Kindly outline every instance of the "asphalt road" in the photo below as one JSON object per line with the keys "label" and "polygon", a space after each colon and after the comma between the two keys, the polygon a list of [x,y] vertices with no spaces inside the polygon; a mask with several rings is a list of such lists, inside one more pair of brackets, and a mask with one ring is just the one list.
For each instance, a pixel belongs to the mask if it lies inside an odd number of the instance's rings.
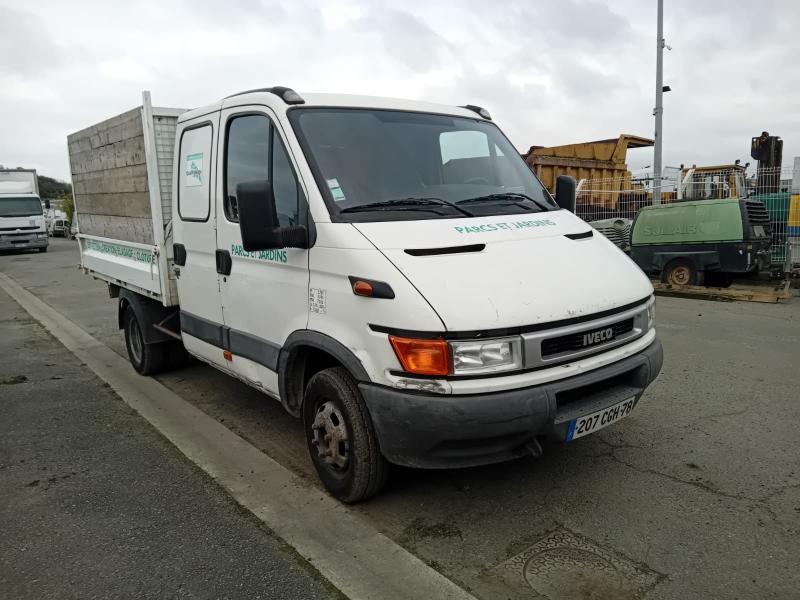
{"label": "asphalt road", "polygon": [[[657,325],[667,356],[662,373],[632,415],[610,428],[565,446],[547,447],[545,457],[475,469],[432,472],[396,469],[386,493],[356,509],[384,533],[481,598],[626,598],[671,599],[702,598],[791,598],[800,587],[800,475],[797,454],[800,413],[800,301],[777,305],[658,298]],[[197,365],[159,377],[161,382],[309,481],[316,481],[299,425],[272,400],[208,367]],[[94,282],[75,268],[78,258],[75,243],[57,240],[46,255],[0,256],[0,269],[123,356],[122,335],[116,330],[116,308],[100,282]]]}
{"label": "asphalt road", "polygon": [[0,289],[0,541],[0,597],[12,599],[79,598],[342,598],[321,576],[187,460]]}

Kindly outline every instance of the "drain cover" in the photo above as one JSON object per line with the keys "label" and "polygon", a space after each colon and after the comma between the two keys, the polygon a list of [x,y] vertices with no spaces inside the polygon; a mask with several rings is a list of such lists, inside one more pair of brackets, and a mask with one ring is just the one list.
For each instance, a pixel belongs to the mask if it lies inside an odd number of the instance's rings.
{"label": "drain cover", "polygon": [[565,529],[559,529],[548,534],[526,550],[497,566],[495,570],[506,582],[518,587],[527,585],[538,594],[552,600],[597,599],[633,600],[640,598],[659,581],[663,576],[642,564],[637,563],[599,546],[587,538]]}

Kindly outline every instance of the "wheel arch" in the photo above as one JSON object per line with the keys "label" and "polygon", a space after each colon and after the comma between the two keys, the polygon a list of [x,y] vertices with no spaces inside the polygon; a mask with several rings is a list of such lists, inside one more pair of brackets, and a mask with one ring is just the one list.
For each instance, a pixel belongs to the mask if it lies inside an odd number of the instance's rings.
{"label": "wheel arch", "polygon": [[282,404],[289,413],[296,417],[301,415],[305,388],[310,378],[316,373],[324,369],[339,366],[343,367],[357,382],[371,381],[362,363],[354,353],[340,342],[329,336],[312,330],[300,330],[292,333],[287,339],[280,352],[278,363],[279,389]]}

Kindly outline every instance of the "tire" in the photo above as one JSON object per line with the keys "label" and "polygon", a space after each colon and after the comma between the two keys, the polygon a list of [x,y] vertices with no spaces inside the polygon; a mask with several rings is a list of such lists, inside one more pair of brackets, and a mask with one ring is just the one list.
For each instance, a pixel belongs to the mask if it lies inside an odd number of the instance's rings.
{"label": "tire", "polygon": [[693,262],[687,259],[675,259],[667,264],[662,271],[661,278],[661,282],[673,285],[700,285],[700,279],[699,274]]}
{"label": "tire", "polygon": [[44,253],[47,252],[48,248],[49,247],[45,246],[38,249],[38,250],[40,253]]}
{"label": "tire", "polygon": [[[303,405],[303,418],[309,452],[320,479],[331,494],[342,502],[353,503],[372,497],[382,489],[386,482],[388,474],[388,464],[380,451],[379,444],[369,414],[355,382],[348,372],[341,366],[317,372],[310,380],[306,388]],[[337,436],[340,443],[335,443]]]}
{"label": "tire", "polygon": [[142,375],[152,375],[163,371],[168,364],[169,354],[168,343],[146,344],[144,340],[141,326],[132,307],[128,306],[125,311],[124,318],[124,328],[126,347],[129,359],[135,370]]}

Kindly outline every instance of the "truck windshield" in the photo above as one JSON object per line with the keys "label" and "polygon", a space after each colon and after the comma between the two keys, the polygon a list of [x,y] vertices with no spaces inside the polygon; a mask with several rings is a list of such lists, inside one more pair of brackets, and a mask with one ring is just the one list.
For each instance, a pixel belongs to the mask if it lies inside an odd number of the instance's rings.
{"label": "truck windshield", "polygon": [[339,221],[374,221],[411,220],[528,213],[558,209],[550,195],[529,169],[513,146],[494,124],[482,120],[433,114],[372,109],[324,108],[307,107],[290,110],[290,120],[308,158],[333,219]]}
{"label": "truck windshield", "polygon": [[35,216],[43,214],[41,203],[39,199],[35,197],[0,197],[0,217],[14,217]]}

